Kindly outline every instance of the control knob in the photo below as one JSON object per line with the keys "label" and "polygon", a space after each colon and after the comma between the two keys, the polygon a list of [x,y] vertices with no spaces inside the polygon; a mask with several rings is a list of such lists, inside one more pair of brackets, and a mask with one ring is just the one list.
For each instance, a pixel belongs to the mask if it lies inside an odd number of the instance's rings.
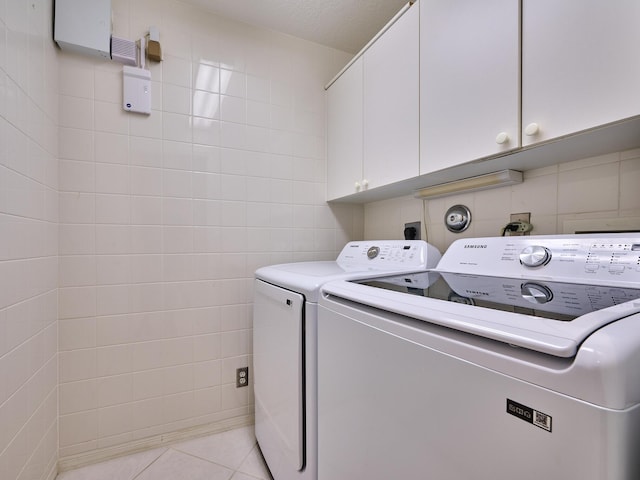
{"label": "control knob", "polygon": [[543,285],[535,283],[526,283],[521,286],[521,294],[524,299],[534,304],[545,304],[553,299],[553,294],[551,290],[547,287]]}
{"label": "control knob", "polygon": [[371,246],[367,251],[367,256],[369,259],[373,259],[377,257],[380,251],[380,248],[376,246]]}
{"label": "control knob", "polygon": [[532,245],[524,248],[520,253],[519,257],[521,264],[527,267],[537,267],[545,265],[551,260],[551,252],[546,248],[542,246]]}

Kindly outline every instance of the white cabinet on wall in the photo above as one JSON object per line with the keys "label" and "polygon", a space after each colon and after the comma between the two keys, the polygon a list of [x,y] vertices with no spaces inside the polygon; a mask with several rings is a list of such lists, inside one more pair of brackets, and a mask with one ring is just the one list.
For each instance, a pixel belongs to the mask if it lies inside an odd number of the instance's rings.
{"label": "white cabinet on wall", "polygon": [[370,45],[369,49],[329,88],[328,169],[328,200],[367,202],[407,194],[422,187],[505,169],[525,170],[640,147],[640,0],[420,0]]}
{"label": "white cabinet on wall", "polygon": [[327,198],[331,200],[417,176],[419,172],[419,11],[418,4],[414,4],[401,16],[328,88],[328,131]]}
{"label": "white cabinet on wall", "polygon": [[419,174],[419,4],[416,3],[387,31],[376,41],[364,55],[364,177],[368,182],[368,187],[372,188],[410,178]]}
{"label": "white cabinet on wall", "polygon": [[327,169],[327,199],[337,198],[352,194],[359,190],[358,185],[362,180],[363,140],[363,58],[360,57],[332,84],[327,93],[327,106],[328,112],[327,123],[328,140],[327,149],[328,162]]}
{"label": "white cabinet on wall", "polygon": [[640,114],[640,2],[633,0],[523,0],[522,57],[522,141],[525,146],[634,116]]}
{"label": "white cabinet on wall", "polygon": [[420,174],[429,173],[476,159],[493,155],[519,147],[520,57],[519,34],[520,0],[421,0],[420,41]]}

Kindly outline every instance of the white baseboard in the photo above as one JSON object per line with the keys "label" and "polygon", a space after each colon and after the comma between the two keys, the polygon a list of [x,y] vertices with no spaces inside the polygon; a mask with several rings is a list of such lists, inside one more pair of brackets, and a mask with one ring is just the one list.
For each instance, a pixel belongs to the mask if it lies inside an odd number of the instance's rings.
{"label": "white baseboard", "polygon": [[187,440],[230,430],[254,424],[254,414],[248,414],[213,423],[156,435],[142,439],[71,456],[60,458],[57,465],[58,473],[109,460],[131,454]]}

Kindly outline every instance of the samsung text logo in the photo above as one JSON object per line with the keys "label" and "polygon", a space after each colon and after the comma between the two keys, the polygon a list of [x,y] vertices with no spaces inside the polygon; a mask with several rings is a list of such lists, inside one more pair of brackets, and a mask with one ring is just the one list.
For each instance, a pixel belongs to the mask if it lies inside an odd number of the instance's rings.
{"label": "samsung text logo", "polygon": [[465,289],[465,291],[468,295],[475,296],[489,296],[490,294],[486,292]]}
{"label": "samsung text logo", "polygon": [[487,248],[487,245],[485,244],[465,244],[464,249],[468,248],[485,249]]}

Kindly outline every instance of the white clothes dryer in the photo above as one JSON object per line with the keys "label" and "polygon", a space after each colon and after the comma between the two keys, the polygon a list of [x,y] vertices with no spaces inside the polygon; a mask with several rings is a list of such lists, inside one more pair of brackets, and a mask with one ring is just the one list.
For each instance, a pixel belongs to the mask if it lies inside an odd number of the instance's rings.
{"label": "white clothes dryer", "polygon": [[385,274],[421,272],[436,265],[441,255],[436,248],[421,240],[394,240],[390,241],[357,241],[348,243],[335,261],[300,262],[263,267],[256,271],[253,323],[254,359],[255,427],[257,440],[274,480],[317,480],[317,305],[320,287],[330,280],[365,279]]}

